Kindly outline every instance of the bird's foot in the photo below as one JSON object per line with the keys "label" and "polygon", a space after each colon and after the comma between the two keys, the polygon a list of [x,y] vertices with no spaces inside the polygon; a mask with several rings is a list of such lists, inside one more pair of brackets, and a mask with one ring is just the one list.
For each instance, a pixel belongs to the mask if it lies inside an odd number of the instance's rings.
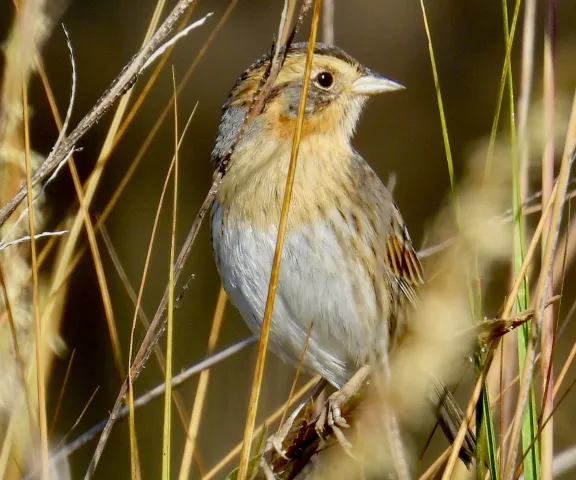
{"label": "bird's foot", "polygon": [[335,436],[338,442],[346,451],[350,451],[352,446],[350,442],[346,438],[342,430],[343,429],[349,428],[349,424],[342,415],[341,410],[342,405],[347,401],[349,397],[341,389],[330,395],[317,420],[315,426],[316,431],[320,438],[324,438],[328,430]]}
{"label": "bird's foot", "polygon": [[321,412],[315,425],[316,431],[322,439],[329,429],[338,442],[347,453],[351,454],[351,444],[346,438],[342,430],[343,429],[349,428],[349,424],[342,415],[342,407],[354,396],[360,391],[368,375],[370,370],[368,366],[363,366],[356,373],[342,388],[331,395],[330,396]]}

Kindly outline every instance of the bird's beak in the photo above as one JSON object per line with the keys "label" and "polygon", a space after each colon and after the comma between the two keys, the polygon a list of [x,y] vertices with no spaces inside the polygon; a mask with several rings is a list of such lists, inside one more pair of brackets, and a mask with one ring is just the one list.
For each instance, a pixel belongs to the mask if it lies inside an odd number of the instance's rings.
{"label": "bird's beak", "polygon": [[357,79],[352,85],[352,92],[359,95],[374,95],[406,88],[402,85],[377,74],[372,73],[368,73]]}

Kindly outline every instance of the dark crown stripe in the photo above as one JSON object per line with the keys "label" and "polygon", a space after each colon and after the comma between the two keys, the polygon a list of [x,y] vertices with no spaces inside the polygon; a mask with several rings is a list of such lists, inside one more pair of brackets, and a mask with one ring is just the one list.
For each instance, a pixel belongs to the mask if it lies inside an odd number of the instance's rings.
{"label": "dark crown stripe", "polygon": [[[347,63],[352,66],[359,67],[358,63],[356,60],[341,49],[335,46],[322,43],[316,43],[314,53],[315,55],[319,55],[336,58]],[[237,89],[246,81],[251,74],[265,66],[270,60],[270,54],[265,54],[255,61],[247,70],[243,72],[234,85],[224,106],[224,110],[229,106],[231,99],[235,97]],[[300,42],[291,45],[288,52],[287,57],[289,57],[293,55],[306,54],[308,46],[308,42]]]}

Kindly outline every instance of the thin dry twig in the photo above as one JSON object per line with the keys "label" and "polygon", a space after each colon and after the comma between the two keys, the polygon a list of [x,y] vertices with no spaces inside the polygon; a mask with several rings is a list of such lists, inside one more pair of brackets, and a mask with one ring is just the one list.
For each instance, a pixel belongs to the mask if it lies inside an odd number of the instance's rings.
{"label": "thin dry twig", "polygon": [[[555,148],[554,133],[555,95],[554,76],[555,10],[557,0],[548,0],[546,28],[544,42],[544,95],[545,141],[544,152],[542,160],[542,198],[545,202],[550,195],[553,185]],[[550,417],[541,435],[541,478],[552,478],[553,460],[553,418],[551,414],[554,408],[553,389],[554,384],[553,371],[553,353],[555,341],[555,331],[554,312],[553,308],[547,308],[544,312],[541,341],[542,359],[541,363],[542,385],[542,403],[541,418]],[[553,296],[553,287],[552,282],[545,293],[546,297]],[[542,241],[542,253],[544,254],[548,235],[544,235]],[[547,223],[544,231],[550,230],[550,222]]]}
{"label": "thin dry twig", "polygon": [[324,0],[323,4],[322,21],[322,42],[329,44],[334,44],[335,35],[334,32],[334,22],[335,4],[335,0]]}
{"label": "thin dry twig", "polygon": [[[128,91],[119,101],[98,157],[96,164],[84,186],[84,201],[87,207],[91,205],[104,170],[111,153],[120,139],[121,135],[118,130],[128,125],[128,118],[121,127],[120,123],[124,115],[133,91]],[[72,223],[70,236],[60,250],[59,260],[54,271],[52,286],[53,290],[58,290],[60,285],[64,283],[68,277],[67,272],[72,271],[76,262],[71,261],[81,230],[82,222],[82,212],[78,211]],[[159,0],[156,5],[141,46],[146,45],[156,29],[160,20],[160,17],[165,5],[165,0]],[[146,84],[140,98],[148,92],[147,87],[153,83],[156,77],[155,73],[160,69],[157,69]],[[191,14],[193,7],[182,17],[182,22],[186,21]],[[95,227],[95,231],[99,230],[101,222],[98,222]],[[77,253],[75,258],[79,258],[84,249]],[[50,246],[50,243],[46,249],[46,256]],[[49,92],[48,84],[44,89]],[[160,61],[159,68],[164,64]]]}
{"label": "thin dry twig", "polygon": [[[137,295],[132,286],[124,269],[107,231],[105,227],[102,227],[102,237],[108,253],[132,304],[136,309],[137,301]],[[186,428],[188,421],[188,415],[181,394],[177,391],[173,391],[172,397],[183,428]],[[162,374],[165,376],[165,360],[164,355],[159,345],[154,346],[155,355]],[[146,314],[141,305],[138,309],[138,317],[144,330],[149,329],[150,322]],[[196,460],[199,471],[202,475],[203,470],[201,467],[201,460],[197,454],[194,459]],[[178,297],[175,303],[175,309],[178,305]]]}
{"label": "thin dry twig", "polygon": [[[472,394],[465,412],[465,421],[462,422],[452,446],[450,455],[441,480],[448,480],[451,476],[457,461],[459,449],[461,448],[466,434],[474,414],[475,407],[482,389],[488,371],[492,363],[495,351],[500,343],[500,339],[497,339],[488,351],[481,371],[478,377]],[[553,189],[550,197],[542,212],[541,217],[533,235],[531,242],[525,254],[523,263],[518,273],[502,310],[502,317],[509,317],[514,306],[518,292],[528,269],[535,254],[537,246],[541,236],[545,222],[552,209],[558,190],[558,182],[556,182]]]}
{"label": "thin dry twig", "polygon": [[[180,0],[150,40],[133,58],[124,68],[120,74],[101,97],[90,111],[79,123],[76,127],[61,143],[58,147],[53,150],[31,177],[31,185],[34,186],[49,176],[52,172],[70,152],[76,144],[102,117],[115,103],[122,96],[132,87],[142,72],[143,68],[148,60],[160,46],[167,36],[173,29],[175,24],[194,0]],[[27,195],[26,186],[23,186],[13,198],[4,206],[0,210],[0,226],[2,226]]]}
{"label": "thin dry twig", "polygon": [[[184,453],[182,459],[179,476],[179,480],[185,480],[190,478],[190,470],[193,457],[195,453],[195,446],[201,422],[203,409],[207,393],[210,376],[210,369],[205,369],[200,375],[196,392],[189,425],[187,431],[187,436]],[[207,355],[211,355],[215,348],[221,330],[227,299],[224,289],[221,286],[219,292],[208,341]]]}
{"label": "thin dry twig", "polygon": [[80,423],[82,419],[88,410],[98,391],[100,387],[98,385],[84,406],[81,412],[73,424],[65,435],[60,442],[60,444],[63,444],[71,433],[73,432]]}
{"label": "thin dry twig", "polygon": [[[32,237],[29,234],[9,242],[5,243],[0,243],[0,251],[5,249],[11,246],[17,245],[31,240]],[[48,231],[40,233],[35,234],[34,237],[35,240],[46,237],[58,237],[68,233],[70,230],[62,230],[58,231]]]}
{"label": "thin dry twig", "polygon": [[[172,380],[172,387],[177,388],[194,376],[232,356],[256,342],[257,338],[252,336],[244,339],[201,361],[186,369],[179,374],[174,376]],[[102,432],[108,423],[109,419],[106,419],[91,428],[79,437],[56,452],[51,458],[51,462],[67,457],[89,442],[101,432]],[[163,382],[143,395],[134,400],[134,408],[136,409],[146,405],[155,399],[163,395],[165,390],[165,383]],[[126,418],[129,413],[128,407],[122,407],[116,416],[116,420],[120,420]]]}
{"label": "thin dry twig", "polygon": [[28,99],[28,85],[22,82],[22,98],[25,164],[26,168],[26,186],[28,202],[28,224],[30,236],[31,265],[32,275],[32,307],[34,322],[36,361],[36,368],[38,403],[38,420],[40,432],[42,477],[48,480],[50,469],[48,450],[48,431],[46,405],[46,374],[43,351],[44,343],[39,305],[39,283],[33,207],[31,162]]}
{"label": "thin dry twig", "polygon": [[[285,402],[273,413],[256,429],[255,434],[260,435],[263,429],[277,420],[280,419],[284,411],[298,401],[316,385],[318,384],[320,377],[317,376],[311,379],[310,381],[294,394],[291,405],[288,401]],[[211,480],[230,462],[241,452],[242,446],[242,442],[240,442],[205,475],[202,480]]]}
{"label": "thin dry twig", "polygon": [[[229,166],[230,157],[233,151],[234,146],[226,157],[226,161],[221,164],[215,175],[214,181],[205,198],[182,246],[174,267],[174,282],[177,282],[204,218],[211,206],[221,181]],[[137,377],[163,332],[165,321],[164,317],[167,304],[167,288],[160,302],[149,329],[131,366],[130,373],[133,379]],[[111,411],[110,418],[103,431],[85,476],[85,480],[90,479],[94,472],[122,404],[122,399],[126,396],[128,386],[126,380],[121,387],[115,403]],[[245,127],[259,112],[262,107],[265,96],[270,89],[276,77],[272,73],[272,66],[262,79],[263,87],[257,91],[248,114],[244,122]],[[288,39],[290,42],[307,9],[307,2],[301,10],[300,16]],[[287,44],[283,45],[278,44],[277,47],[280,52],[287,50]],[[235,143],[236,145],[243,132],[245,128],[240,131]],[[282,55],[278,55],[278,61],[283,61]]]}
{"label": "thin dry twig", "polygon": [[76,352],[74,349],[71,354],[69,359],[68,364],[60,390],[52,418],[51,424],[49,430],[50,436],[52,436],[58,419],[64,396],[68,382],[72,366],[73,365]]}
{"label": "thin dry twig", "polygon": [[300,95],[296,125],[287,176],[286,184],[278,228],[278,232],[272,265],[266,302],[261,329],[261,333],[257,357],[243,438],[243,445],[238,473],[238,480],[246,480],[248,473],[248,469],[259,398],[263,376],[273,309],[285,234],[297,163],[300,142],[305,114],[305,110],[311,73],[314,50],[320,14],[321,0],[314,0],[314,5],[302,88]]}
{"label": "thin dry twig", "polygon": [[545,300],[545,294],[550,284],[554,255],[557,245],[564,206],[563,199],[566,193],[570,173],[576,152],[576,94],[573,103],[572,113],[567,134],[565,150],[559,176],[551,221],[551,229],[542,263],[543,267],[540,274],[536,296],[537,316],[531,327],[531,333],[522,374],[522,379],[510,443],[504,478],[512,480],[518,448],[517,439],[520,431],[521,417],[526,406],[534,367],[535,343],[538,339],[541,331]]}
{"label": "thin dry twig", "polygon": [[201,19],[193,23],[179,32],[172,38],[159,47],[148,59],[142,68],[143,71],[154,62],[169,49],[179,40],[188,34],[192,30],[198,27],[203,25],[208,18],[213,15],[213,12],[210,12]]}

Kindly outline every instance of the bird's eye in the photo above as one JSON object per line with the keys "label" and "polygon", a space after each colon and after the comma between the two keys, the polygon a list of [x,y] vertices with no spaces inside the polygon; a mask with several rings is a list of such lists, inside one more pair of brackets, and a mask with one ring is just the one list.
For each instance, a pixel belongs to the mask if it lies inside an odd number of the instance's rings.
{"label": "bird's eye", "polygon": [[319,73],[316,78],[316,83],[321,87],[327,89],[329,88],[333,85],[334,79],[332,74],[328,72],[324,71],[324,72]]}

